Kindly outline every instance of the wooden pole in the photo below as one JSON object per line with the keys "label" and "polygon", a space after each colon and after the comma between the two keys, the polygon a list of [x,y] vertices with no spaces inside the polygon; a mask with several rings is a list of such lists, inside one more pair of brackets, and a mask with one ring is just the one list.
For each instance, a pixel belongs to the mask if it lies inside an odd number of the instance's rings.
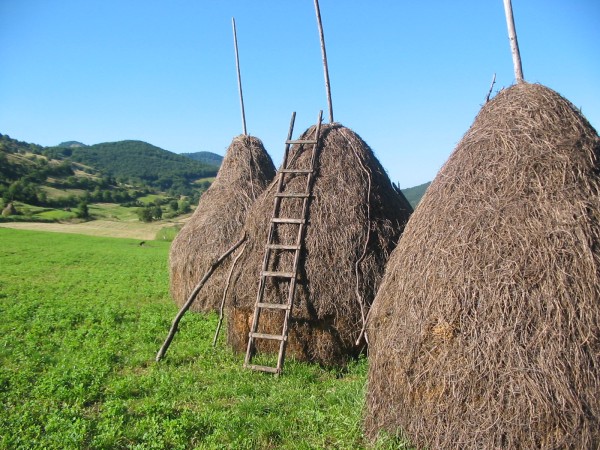
{"label": "wooden pole", "polygon": [[520,55],[512,8],[511,0],[504,0],[504,6],[510,42],[514,68],[515,76],[517,83],[521,83],[524,82],[521,60]]}
{"label": "wooden pole", "polygon": [[330,84],[325,43],[319,5],[318,0],[314,0],[320,39],[322,55],[324,69],[325,85],[326,89],[329,112],[329,118],[330,122],[334,122],[333,113]]}
{"label": "wooden pole", "polygon": [[486,98],[486,104],[489,100],[496,80],[496,73],[494,73],[493,76],[491,84],[488,92]]}
{"label": "wooden pole", "polygon": [[195,299],[198,293],[217,267],[236,249],[246,240],[246,234],[244,233],[243,237],[238,241],[214,262],[207,271],[201,281],[196,286],[190,295],[188,299],[176,316],[173,321],[167,337],[165,340],[156,357],[156,361],[159,362],[164,356],[178,328],[178,325],[181,319],[191,306]]}
{"label": "wooden pole", "polygon": [[243,130],[243,134],[247,136],[245,113],[242,88],[240,68],[237,38],[235,20],[232,16],[232,22],[234,41],[236,64],[236,66],[238,83],[238,87],[240,99],[241,110]]}

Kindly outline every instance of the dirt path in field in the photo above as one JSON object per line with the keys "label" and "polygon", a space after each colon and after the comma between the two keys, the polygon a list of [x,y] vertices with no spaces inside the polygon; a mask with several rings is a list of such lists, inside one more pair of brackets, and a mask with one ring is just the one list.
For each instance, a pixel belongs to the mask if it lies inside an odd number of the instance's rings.
{"label": "dirt path in field", "polygon": [[23,222],[14,222],[0,223],[0,227],[40,231],[81,234],[96,236],[139,239],[142,240],[154,240],[158,231],[162,228],[170,226],[174,226],[184,222],[155,222],[151,223],[133,222],[123,222],[104,220],[95,220],[87,222],[73,224],[69,223],[45,223]]}

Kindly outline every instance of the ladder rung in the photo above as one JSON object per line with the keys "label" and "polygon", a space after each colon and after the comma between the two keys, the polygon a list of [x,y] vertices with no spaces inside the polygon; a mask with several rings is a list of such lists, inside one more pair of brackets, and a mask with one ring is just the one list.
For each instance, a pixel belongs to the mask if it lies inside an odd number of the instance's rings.
{"label": "ladder rung", "polygon": [[286,304],[272,303],[264,303],[260,302],[255,305],[259,308],[274,309],[279,309],[286,310],[291,308]]}
{"label": "ladder rung", "polygon": [[310,194],[306,193],[287,193],[281,192],[283,193],[277,193],[276,192],[275,197],[286,198],[306,198],[310,197]]}
{"label": "ladder rung", "polygon": [[302,246],[297,245],[293,245],[273,244],[269,244],[266,246],[268,249],[275,250],[300,250]]}
{"label": "ladder rung", "polygon": [[284,336],[271,334],[254,332],[250,332],[249,335],[253,338],[265,339],[282,341],[286,339]]}
{"label": "ladder rung", "polygon": [[286,173],[306,174],[312,173],[315,171],[311,169],[280,169],[279,172]]}
{"label": "ladder rung", "polygon": [[259,365],[249,364],[245,364],[245,367],[254,370],[272,373],[276,374],[280,372],[277,368],[273,367]]}
{"label": "ladder rung", "polygon": [[283,278],[295,278],[295,274],[291,272],[287,272],[267,271],[263,271],[262,273],[261,271],[261,276],[265,276]]}
{"label": "ladder rung", "polygon": [[280,223],[299,224],[304,224],[305,220],[304,219],[286,218],[273,218],[272,217],[271,222],[276,223]]}
{"label": "ladder rung", "polygon": [[285,144],[313,144],[311,145],[317,144],[317,141],[315,140],[302,140],[298,139],[300,140],[286,140]]}

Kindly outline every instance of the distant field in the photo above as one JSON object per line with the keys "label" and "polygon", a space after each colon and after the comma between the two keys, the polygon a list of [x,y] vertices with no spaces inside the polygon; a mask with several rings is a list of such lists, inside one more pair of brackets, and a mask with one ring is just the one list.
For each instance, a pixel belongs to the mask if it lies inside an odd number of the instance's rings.
{"label": "distant field", "polygon": [[89,205],[88,209],[91,216],[96,218],[107,219],[113,219],[123,221],[139,221],[137,214],[137,208],[133,207],[124,207],[115,203],[95,203]]}
{"label": "distant field", "polygon": [[200,178],[194,181],[195,184],[198,184],[202,182],[208,182],[212,183],[216,178],[217,177],[203,177],[205,178]]}
{"label": "distant field", "polygon": [[163,195],[154,194],[150,194],[142,197],[139,197],[137,200],[142,203],[146,205],[155,201],[158,199],[163,200],[167,197]]}
{"label": "distant field", "polygon": [[70,195],[78,196],[82,196],[87,191],[80,189],[60,189],[48,186],[42,186],[41,188],[47,195],[49,199],[55,199],[68,197]]}
{"label": "distant field", "polygon": [[153,240],[162,228],[175,225],[174,223],[156,222],[149,223],[135,222],[122,222],[107,220],[96,220],[92,221],[79,223],[46,223],[24,222],[12,222],[0,223],[0,228],[8,228],[24,230],[53,232],[94,236],[129,238],[144,240]]}
{"label": "distant field", "polygon": [[[46,233],[0,228],[0,413],[0,448],[7,449],[280,449],[359,449],[367,447],[361,430],[367,363],[363,358],[344,370],[331,370],[287,360],[285,374],[279,378],[242,369],[243,356],[232,353],[222,337],[215,349],[211,343],[217,320],[216,315],[187,314],[182,321],[179,330],[163,362],[153,362],[177,310],[168,294],[168,243],[155,241],[140,245],[137,240]],[[402,448],[402,442],[388,438],[374,448]]]}
{"label": "distant field", "polygon": [[140,222],[135,208],[124,207],[113,203],[98,203],[89,205],[89,212],[96,220],[77,223],[68,221],[76,217],[75,212],[28,206],[16,205],[21,211],[27,210],[36,217],[43,219],[64,221],[66,222],[28,222],[24,221],[14,222],[0,222],[0,227],[26,230],[55,232],[96,236],[139,239],[139,240],[172,240],[177,232],[189,218],[191,214],[180,216],[171,220],[164,220],[147,223]]}
{"label": "distant field", "polygon": [[55,209],[50,210],[37,213],[38,216],[45,219],[54,220],[68,220],[76,218],[76,213],[72,211],[68,211]]}

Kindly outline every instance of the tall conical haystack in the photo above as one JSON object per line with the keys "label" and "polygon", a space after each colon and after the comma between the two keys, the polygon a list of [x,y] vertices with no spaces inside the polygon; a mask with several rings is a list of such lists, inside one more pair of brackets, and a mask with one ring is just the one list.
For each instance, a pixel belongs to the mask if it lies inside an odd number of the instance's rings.
{"label": "tall conical haystack", "polygon": [[381,430],[404,433],[417,447],[436,449],[504,448],[509,449],[554,448],[600,448],[600,165],[600,141],[596,132],[575,107],[551,89],[538,85],[523,83],[504,90],[483,107],[472,126],[426,192],[391,258],[369,320],[370,339],[366,431],[373,437]]}
{"label": "tall conical haystack", "polygon": [[[232,140],[216,178],[207,191],[203,194],[193,215],[173,241],[170,251],[170,282],[171,294],[179,306],[183,305],[193,289],[214,261],[232,246],[239,238],[248,210],[252,204],[274,178],[275,168],[261,141],[255,137],[240,135]],[[219,309],[231,262],[230,260],[217,269],[199,293],[191,309],[206,312]]]}
{"label": "tall conical haystack", "polygon": [[[350,357],[358,354],[362,347],[355,344],[363,325],[362,316],[366,315],[382,276],[387,259],[397,242],[412,209],[402,194],[396,191],[385,172],[366,143],[352,131],[338,124],[328,124],[321,127],[321,143],[305,241],[305,250],[301,255],[300,271],[288,340],[287,355],[328,365],[342,365]],[[228,341],[237,351],[245,352],[255,304],[266,239],[273,208],[275,181],[255,203],[249,213],[245,228],[249,236],[248,244],[234,272],[235,281],[228,310]],[[280,311],[262,311],[258,332],[281,334],[283,319]],[[308,168],[311,154],[309,146],[294,145],[290,150],[290,168]],[[265,302],[285,303],[288,283],[283,281],[277,284],[268,283]],[[301,200],[282,200],[280,217],[301,218]],[[297,225],[279,226],[279,243],[295,243]],[[306,176],[286,177],[288,181],[286,192],[304,192]],[[291,270],[291,252],[281,252],[270,270]],[[264,353],[275,352],[279,346],[260,340],[257,350]],[[300,139],[313,138],[315,127],[311,127]]]}

